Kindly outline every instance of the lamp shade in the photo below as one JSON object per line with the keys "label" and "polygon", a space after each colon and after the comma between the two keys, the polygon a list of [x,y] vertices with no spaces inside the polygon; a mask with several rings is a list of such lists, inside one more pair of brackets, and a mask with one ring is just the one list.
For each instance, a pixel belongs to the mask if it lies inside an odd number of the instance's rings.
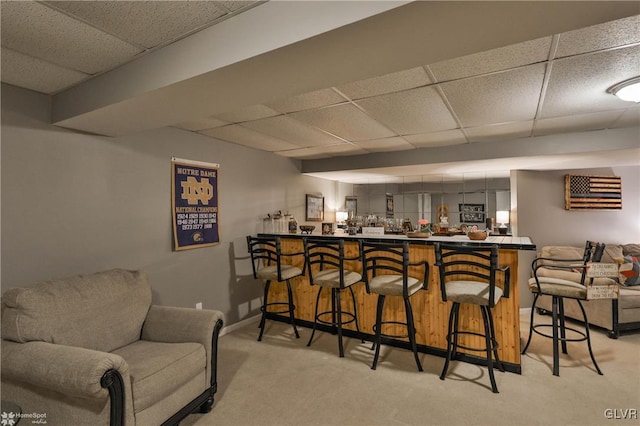
{"label": "lamp shade", "polygon": [[344,211],[337,211],[336,214],[336,221],[339,222],[343,222],[347,220],[348,218],[348,212]]}
{"label": "lamp shade", "polygon": [[501,224],[504,224],[509,223],[509,211],[496,211],[496,221]]}

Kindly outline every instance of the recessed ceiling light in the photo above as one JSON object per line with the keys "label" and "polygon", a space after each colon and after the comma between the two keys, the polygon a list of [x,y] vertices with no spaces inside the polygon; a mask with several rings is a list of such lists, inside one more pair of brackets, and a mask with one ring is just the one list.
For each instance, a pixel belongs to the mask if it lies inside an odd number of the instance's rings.
{"label": "recessed ceiling light", "polygon": [[640,76],[623,81],[611,87],[606,92],[611,93],[616,96],[623,100],[633,102],[640,103]]}

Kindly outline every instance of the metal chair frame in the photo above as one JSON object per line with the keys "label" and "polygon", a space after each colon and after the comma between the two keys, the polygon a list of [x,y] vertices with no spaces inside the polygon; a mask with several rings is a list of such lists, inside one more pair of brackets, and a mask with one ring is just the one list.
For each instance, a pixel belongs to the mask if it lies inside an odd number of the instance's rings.
{"label": "metal chair frame", "polygon": [[[345,257],[344,248],[344,240],[333,240],[305,238],[304,245],[305,259],[310,285],[314,286],[314,273],[328,269],[335,269],[339,271],[339,287],[331,287],[331,310],[318,313],[320,297],[325,286],[320,285],[316,298],[313,331],[306,346],[311,345],[318,323],[324,324],[333,327],[338,335],[339,356],[344,358],[343,331],[343,326],[354,322],[358,335],[360,331],[358,322],[355,296],[351,285],[345,287],[345,261],[360,260],[360,256]],[[344,289],[348,289],[351,295],[353,312],[342,311],[341,294]],[[326,320],[322,318],[331,315],[331,320]],[[343,321],[344,316],[347,320]]]}
{"label": "metal chair frame", "polygon": [[[303,256],[305,252],[283,253],[282,250],[280,237],[257,237],[247,236],[247,246],[250,253],[254,279],[259,279],[260,262],[264,266],[262,267],[275,265],[277,272],[277,282],[286,282],[287,292],[287,302],[268,302],[269,291],[272,280],[265,280],[263,299],[263,303],[260,309],[262,314],[259,326],[260,329],[257,341],[261,341],[264,333],[267,313],[288,313],[296,338],[300,337],[296,326],[294,314],[295,308],[290,280],[296,277],[283,278],[282,271],[283,259],[295,256]],[[276,306],[282,307],[283,305],[287,307],[280,310],[269,310],[269,307]],[[301,272],[298,276],[304,275],[304,267]]]}
{"label": "metal chair frame", "polygon": [[[552,299],[552,322],[548,324],[534,324],[534,315],[537,302],[540,296],[545,294],[542,290],[537,271],[542,268],[573,271],[580,270],[581,274],[580,285],[585,285],[587,266],[588,262],[599,262],[604,252],[605,244],[587,241],[585,247],[582,259],[561,259],[545,257],[538,257],[532,261],[532,270],[538,290],[535,294],[530,316],[529,336],[521,354],[525,354],[532,339],[533,333],[553,339],[553,368],[552,372],[554,376],[559,376],[559,343],[563,354],[568,354],[567,342],[575,342],[586,341],[590,357],[599,376],[603,374],[596,361],[592,350],[589,325],[586,313],[580,299],[566,296],[551,295]],[[564,311],[564,298],[572,299],[576,301],[582,313],[584,322],[584,331],[567,326]],[[573,338],[567,337],[567,330],[574,332],[580,337]],[[552,328],[552,335],[538,330]]]}
{"label": "metal chair frame", "polygon": [[[360,241],[360,251],[363,267],[363,278],[365,282],[367,293],[372,293],[369,284],[370,280],[369,275],[373,278],[380,272],[398,274],[403,277],[402,294],[406,316],[406,322],[386,321],[382,320],[386,295],[378,293],[376,313],[376,323],[374,327],[375,339],[372,349],[376,349],[371,369],[375,370],[378,362],[382,337],[401,338],[408,338],[414,356],[418,371],[424,371],[418,357],[413,314],[408,287],[409,267],[424,267],[424,272],[422,278],[422,289],[428,290],[429,265],[426,260],[411,263],[409,259],[409,243],[368,242]],[[389,324],[404,325],[407,329],[407,335],[392,335],[382,333],[382,326]]]}
{"label": "metal chair frame", "polygon": [[[510,270],[508,266],[500,268],[498,262],[498,245],[488,247],[449,245],[436,242],[435,247],[436,265],[439,271],[441,293],[443,302],[447,302],[446,284],[452,276],[456,280],[466,279],[477,281],[487,282],[489,296],[487,305],[479,305],[483,320],[484,334],[459,329],[459,320],[460,302],[453,302],[449,317],[447,336],[447,350],[445,362],[440,377],[441,381],[446,378],[450,361],[455,359],[459,348],[473,351],[486,353],[488,372],[493,393],[499,393],[494,376],[494,360],[500,371],[505,371],[498,354],[499,344],[495,336],[495,328],[491,309],[496,305],[495,297],[496,275],[498,271],[504,273],[504,282],[503,297],[509,298],[510,276]],[[464,346],[459,344],[458,339],[459,335],[471,335],[485,338],[485,346],[481,348]],[[457,258],[462,256],[472,258],[461,260]]]}

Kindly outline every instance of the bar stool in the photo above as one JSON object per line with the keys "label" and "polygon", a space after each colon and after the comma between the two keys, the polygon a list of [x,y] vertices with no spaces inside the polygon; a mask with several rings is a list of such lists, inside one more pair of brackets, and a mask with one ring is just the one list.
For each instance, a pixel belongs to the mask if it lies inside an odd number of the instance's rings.
{"label": "bar stool", "polygon": [[[486,352],[487,366],[493,393],[499,393],[495,380],[493,368],[494,364],[492,352],[499,370],[504,371],[497,352],[499,346],[495,336],[492,308],[498,303],[501,297],[509,298],[510,271],[508,266],[501,269],[498,266],[498,246],[494,244],[490,247],[450,245],[435,242],[436,264],[439,268],[440,284],[443,302],[449,301],[453,302],[450,313],[447,336],[447,350],[445,363],[440,377],[442,381],[446,377],[450,361],[456,357],[458,348],[480,352]],[[459,330],[460,308],[461,304],[478,305],[483,319],[484,334],[468,330]],[[484,337],[485,343],[483,348],[464,346],[457,343],[460,335]],[[496,286],[496,271],[502,271],[504,275],[504,290]]]}
{"label": "bar stool", "polygon": [[[408,337],[418,370],[423,371],[417,352],[417,346],[415,338],[415,330],[410,297],[421,289],[427,290],[429,270],[429,266],[426,260],[410,263],[409,258],[409,242],[400,243],[382,242],[368,242],[360,241],[360,251],[363,261],[363,272],[367,293],[377,294],[376,323],[374,327],[375,335],[375,355],[371,369],[376,369],[380,351],[382,337],[401,338]],[[403,297],[407,322],[382,321],[384,304],[387,296]],[[405,326],[407,330],[407,335],[395,335],[382,333],[382,326],[391,324]],[[423,273],[417,278],[409,275],[409,267],[423,269]]]}
{"label": "bar stool", "polygon": [[[284,257],[291,258],[297,256],[303,256],[304,252],[288,253],[282,253],[280,237],[257,237],[247,236],[247,242],[248,250],[251,256],[254,279],[261,279],[265,281],[263,301],[261,308],[262,315],[259,327],[260,329],[259,335],[257,340],[261,341],[263,335],[267,313],[288,313],[296,338],[300,337],[295,323],[294,314],[295,307],[293,303],[293,299],[290,281],[293,278],[303,275],[303,270],[290,264],[286,264],[282,262]],[[270,285],[273,280],[280,282],[285,282],[287,290],[287,302],[268,302],[268,298]],[[268,311],[268,307],[285,305],[285,309]]]}
{"label": "bar stool", "polygon": [[[357,316],[356,303],[352,285],[362,280],[362,275],[355,271],[345,268],[345,261],[361,260],[359,254],[349,257],[345,257],[344,240],[317,239],[305,238],[304,243],[306,266],[310,284],[319,286],[316,300],[313,331],[306,346],[311,345],[318,323],[329,325],[338,333],[339,356],[344,358],[343,337],[343,325],[355,322],[356,332],[360,333]],[[331,310],[318,313],[319,302],[322,292],[326,287],[331,293]],[[351,313],[342,311],[341,294],[344,289],[348,289],[351,295],[353,309]],[[330,316],[331,320],[325,320],[326,316]]]}
{"label": "bar stool", "polygon": [[[529,337],[521,354],[525,354],[534,333],[553,339],[553,376],[559,376],[559,353],[558,344],[561,343],[563,353],[567,355],[567,342],[587,341],[588,351],[594,366],[599,375],[603,374],[598,366],[592,351],[588,319],[581,300],[587,300],[587,290],[585,286],[586,273],[589,261],[596,262],[600,261],[606,245],[599,243],[595,244],[587,240],[582,258],[565,258],[537,257],[532,263],[533,277],[528,281],[529,288],[534,294],[534,301],[531,309]],[[571,327],[567,327],[565,323],[564,306],[564,299],[571,299],[576,300],[582,312],[584,320],[584,332]],[[534,324],[534,314],[538,298],[542,295],[552,296],[552,323]],[[581,337],[570,338],[565,334],[568,329]],[[547,334],[538,329],[552,328],[552,335]]]}

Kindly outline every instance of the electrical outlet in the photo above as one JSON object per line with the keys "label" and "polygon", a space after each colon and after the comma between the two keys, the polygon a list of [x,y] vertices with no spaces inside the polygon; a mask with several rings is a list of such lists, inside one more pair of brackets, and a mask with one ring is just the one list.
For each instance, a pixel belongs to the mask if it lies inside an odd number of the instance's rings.
{"label": "electrical outlet", "polygon": [[195,308],[198,309],[203,309],[203,306],[202,302],[198,302],[197,304],[196,302]]}

